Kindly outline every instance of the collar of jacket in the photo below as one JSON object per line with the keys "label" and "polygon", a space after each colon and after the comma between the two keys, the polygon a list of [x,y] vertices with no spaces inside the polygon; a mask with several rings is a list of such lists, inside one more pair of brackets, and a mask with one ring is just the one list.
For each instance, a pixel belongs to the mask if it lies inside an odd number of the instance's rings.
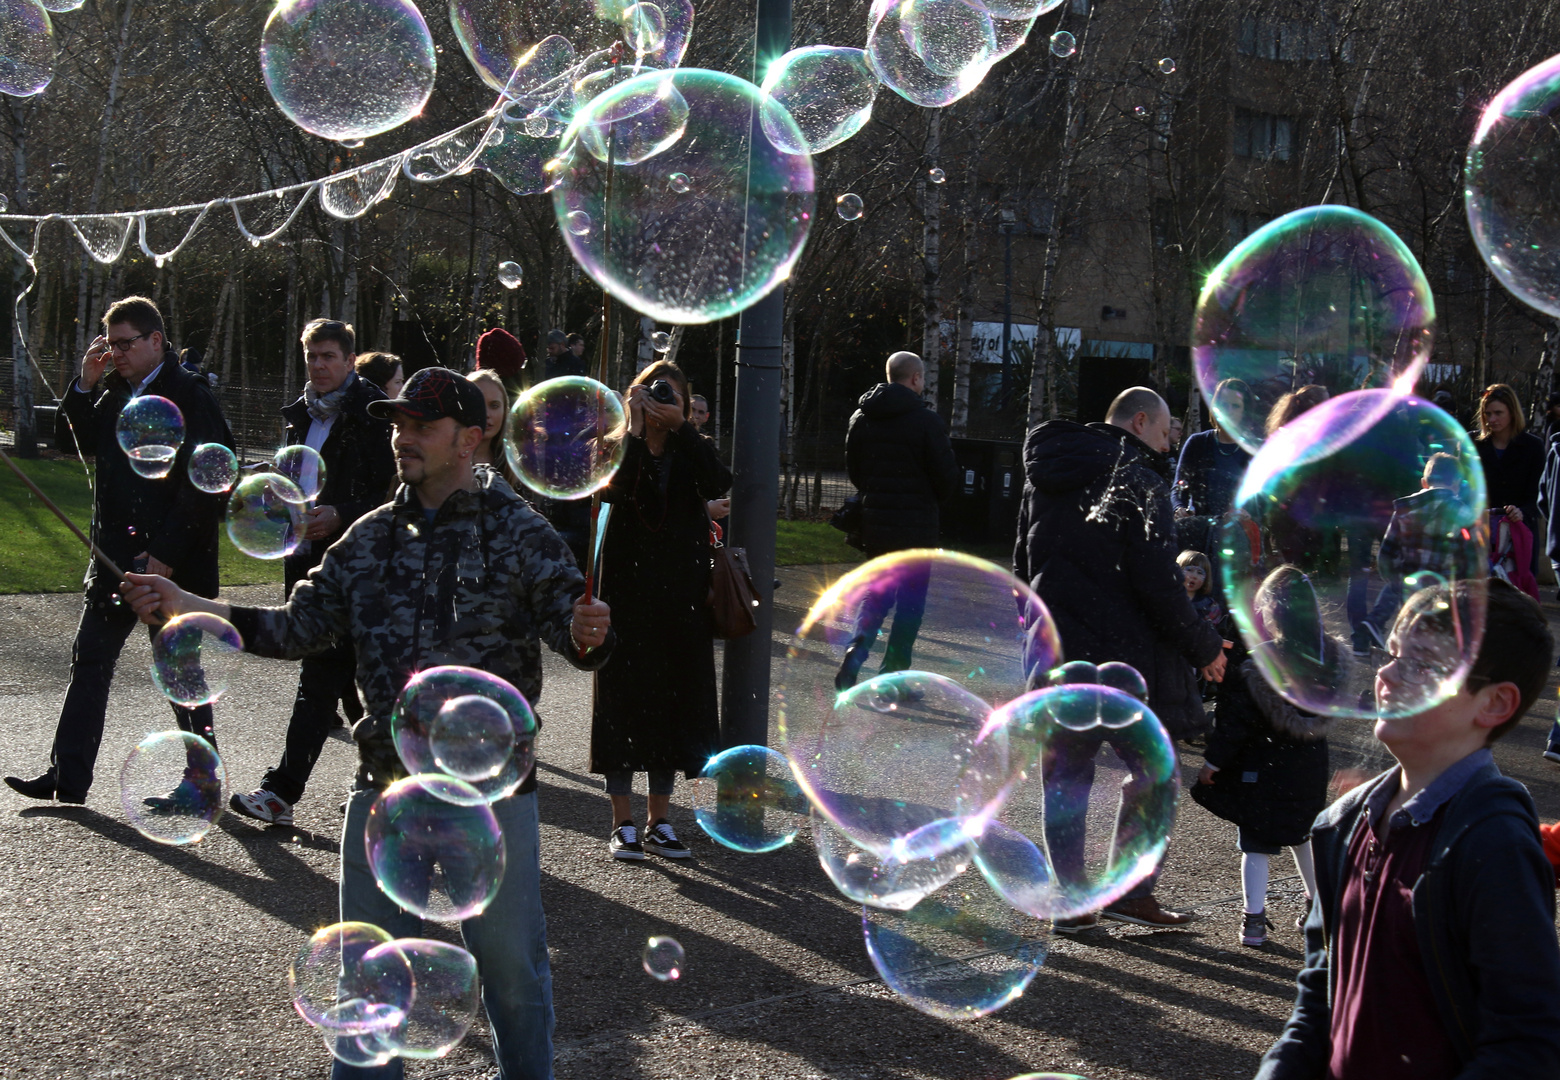
{"label": "collar of jacket", "polygon": [[[368,381],[354,375],[350,379],[342,404],[340,415],[357,417],[366,416],[366,407],[372,401],[378,399],[378,395],[371,389]],[[296,400],[282,407],[279,411],[289,427],[305,430],[312,419],[308,409],[306,397],[301,394]]]}
{"label": "collar of jacket", "polygon": [[[475,474],[477,485],[475,489],[458,489],[450,494],[436,512],[435,522],[446,521],[453,518],[475,516],[485,508],[489,492],[493,487],[493,474],[478,470]],[[398,488],[392,502],[394,515],[399,519],[406,518],[419,522],[424,521],[424,508],[410,485],[402,483]]]}

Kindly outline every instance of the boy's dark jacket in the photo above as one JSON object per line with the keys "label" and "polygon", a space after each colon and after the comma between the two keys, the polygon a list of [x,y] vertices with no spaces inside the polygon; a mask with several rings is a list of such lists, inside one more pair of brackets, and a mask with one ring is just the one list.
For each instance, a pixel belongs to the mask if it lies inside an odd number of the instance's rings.
{"label": "boy's dark jacket", "polygon": [[[1521,1080],[1560,1077],[1560,949],[1555,930],[1554,870],[1542,853],[1535,808],[1526,789],[1488,763],[1446,804],[1430,865],[1413,889],[1413,909],[1419,947],[1441,1018],[1463,1064],[1458,1080]],[[1362,809],[1372,790],[1395,779],[1395,770],[1349,793],[1320,814],[1312,831],[1319,895],[1305,923],[1306,964],[1299,974],[1296,1006],[1281,1036],[1263,1059],[1257,1080],[1314,1080],[1325,1075],[1330,1055],[1330,1013],[1334,987],[1328,961],[1353,829],[1366,826]]]}

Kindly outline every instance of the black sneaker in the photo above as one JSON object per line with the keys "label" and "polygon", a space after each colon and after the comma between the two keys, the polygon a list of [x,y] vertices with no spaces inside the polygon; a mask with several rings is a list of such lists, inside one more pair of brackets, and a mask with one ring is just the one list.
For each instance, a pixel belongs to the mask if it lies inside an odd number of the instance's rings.
{"label": "black sneaker", "polygon": [[1271,925],[1264,912],[1254,913],[1245,913],[1240,941],[1243,946],[1254,947],[1261,947],[1267,943],[1267,929]]}
{"label": "black sneaker", "polygon": [[1058,919],[1053,921],[1053,930],[1058,933],[1071,935],[1100,926],[1099,915],[1092,913],[1072,918]]}
{"label": "black sneaker", "polygon": [[1551,747],[1546,749],[1543,753],[1543,758],[1551,762],[1560,764],[1560,748]]}
{"label": "black sneaker", "polygon": [[644,860],[646,857],[644,848],[640,842],[637,829],[631,821],[624,821],[614,830],[609,840],[609,850],[613,858],[621,860]]}
{"label": "black sneaker", "polygon": [[686,859],[691,857],[691,852],[676,836],[671,824],[664,819],[653,824],[647,829],[643,849],[661,856],[674,859]]}

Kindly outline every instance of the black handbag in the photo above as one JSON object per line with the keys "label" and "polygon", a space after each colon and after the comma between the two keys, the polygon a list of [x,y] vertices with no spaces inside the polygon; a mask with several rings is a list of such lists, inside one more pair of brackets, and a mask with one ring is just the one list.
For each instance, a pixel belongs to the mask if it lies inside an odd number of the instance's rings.
{"label": "black handbag", "polygon": [[860,494],[854,494],[847,497],[841,507],[833,512],[829,520],[830,526],[846,534],[846,544],[858,550],[866,550],[862,537],[862,500]]}

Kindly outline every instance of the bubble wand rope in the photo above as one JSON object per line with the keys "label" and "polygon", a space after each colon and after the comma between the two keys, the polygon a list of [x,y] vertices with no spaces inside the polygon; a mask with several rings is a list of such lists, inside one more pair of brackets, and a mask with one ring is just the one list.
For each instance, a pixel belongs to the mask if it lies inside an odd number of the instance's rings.
{"label": "bubble wand rope", "polygon": [[0,458],[34,495],[76,536],[105,567],[113,573],[116,583],[124,579],[124,574],[114,561],[107,556],[63,511],[57,504],[44,493],[32,479],[25,474],[15,462],[4,450],[0,448]]}

